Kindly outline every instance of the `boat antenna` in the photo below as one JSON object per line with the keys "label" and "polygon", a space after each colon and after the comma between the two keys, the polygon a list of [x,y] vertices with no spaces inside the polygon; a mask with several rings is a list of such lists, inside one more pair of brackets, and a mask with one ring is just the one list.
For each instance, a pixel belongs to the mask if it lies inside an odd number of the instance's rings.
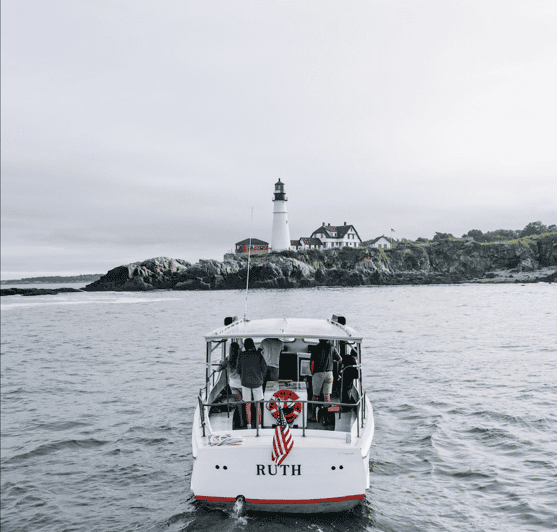
{"label": "boat antenna", "polygon": [[246,295],[244,313],[244,320],[246,320],[247,313],[248,293],[249,286],[250,264],[251,251],[252,241],[252,237],[253,215],[253,207],[252,205],[251,210],[250,233],[248,251],[248,263],[247,268],[246,291]]}

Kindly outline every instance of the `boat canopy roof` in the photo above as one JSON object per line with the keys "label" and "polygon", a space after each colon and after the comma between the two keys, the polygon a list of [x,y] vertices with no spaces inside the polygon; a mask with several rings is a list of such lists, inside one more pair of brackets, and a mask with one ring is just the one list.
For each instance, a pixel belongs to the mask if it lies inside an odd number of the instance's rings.
{"label": "boat canopy roof", "polygon": [[232,338],[279,338],[285,340],[297,338],[337,340],[351,342],[362,342],[362,337],[352,328],[332,320],[324,319],[292,318],[276,318],[274,319],[246,320],[240,320],[215,330],[205,336],[206,341],[221,340]]}

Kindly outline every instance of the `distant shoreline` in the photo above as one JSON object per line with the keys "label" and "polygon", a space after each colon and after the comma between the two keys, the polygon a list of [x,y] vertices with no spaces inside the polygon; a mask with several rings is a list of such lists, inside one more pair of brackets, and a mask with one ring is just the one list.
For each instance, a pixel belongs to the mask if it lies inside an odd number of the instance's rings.
{"label": "distant shoreline", "polygon": [[[557,268],[553,267],[549,267],[530,272],[522,272],[518,273],[510,270],[501,270],[489,273],[485,276],[471,279],[449,282],[430,283],[440,285],[487,284],[526,284],[543,282],[550,283],[557,281]],[[59,293],[86,292],[86,290],[68,287],[52,288],[53,289],[36,288],[8,288],[0,290],[0,296],[20,295],[25,296],[54,295]],[[407,283],[414,286],[427,283]],[[153,291],[166,290],[173,290],[170,288],[164,289],[156,289]],[[366,285],[369,286],[381,286],[379,285]],[[251,290],[257,290],[256,287]]]}
{"label": "distant shoreline", "polygon": [[38,277],[24,278],[17,280],[1,280],[0,285],[29,284],[48,284],[71,283],[87,283],[94,282],[102,277],[103,274],[81,274],[83,275],[69,276],[42,276]]}
{"label": "distant shoreline", "polygon": [[[310,288],[316,286],[344,286],[403,285],[485,283],[489,284],[508,283],[557,282],[557,232],[520,239],[511,243],[479,243],[472,240],[445,240],[423,244],[401,242],[389,249],[367,247],[274,252],[252,258],[248,273],[248,257],[244,254],[226,254],[223,261],[205,260],[192,264],[182,259],[157,257],[116,267],[103,275],[53,276],[4,281],[1,295],[37,295],[62,291],[144,291],[165,289],[195,291],[245,288],[248,275],[250,288]],[[84,285],[78,289],[62,286],[78,281]],[[40,287],[43,282],[58,285]]]}

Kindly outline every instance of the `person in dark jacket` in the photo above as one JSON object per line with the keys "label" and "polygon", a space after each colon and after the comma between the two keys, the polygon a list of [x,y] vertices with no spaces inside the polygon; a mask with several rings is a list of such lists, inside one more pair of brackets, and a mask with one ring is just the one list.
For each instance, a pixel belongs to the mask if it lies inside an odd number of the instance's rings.
{"label": "person in dark jacket", "polygon": [[341,346],[342,368],[341,391],[341,403],[349,403],[349,390],[356,385],[356,380],[359,375],[359,371],[357,367],[357,360],[358,356],[357,351],[353,348],[350,349],[350,353],[347,353],[349,346],[345,345]]}
{"label": "person in dark jacket", "polygon": [[[252,401],[263,401],[263,389],[262,387],[267,370],[267,365],[261,351],[256,349],[253,340],[247,337],[244,341],[244,349],[240,354],[238,358],[237,369],[241,377],[242,393],[242,399],[247,402]],[[246,404],[246,415],[248,427],[251,425],[251,404]],[[261,407],[259,404],[259,419],[260,423],[262,412]]]}
{"label": "person in dark jacket", "polygon": [[[333,379],[333,360],[341,361],[341,359],[336,349],[326,339],[320,339],[318,345],[312,348],[310,360],[310,364],[312,375],[313,401],[318,401],[321,393],[323,393],[323,400],[330,403],[330,396],[332,391]],[[314,419],[314,413],[310,412],[310,419]]]}

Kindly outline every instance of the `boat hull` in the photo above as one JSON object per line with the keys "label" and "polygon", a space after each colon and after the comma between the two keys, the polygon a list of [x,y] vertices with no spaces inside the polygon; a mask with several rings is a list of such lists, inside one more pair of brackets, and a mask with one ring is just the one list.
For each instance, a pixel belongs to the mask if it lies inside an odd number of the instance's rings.
{"label": "boat hull", "polygon": [[[281,513],[314,513],[337,512],[349,510],[361,503],[369,486],[369,456],[371,440],[373,436],[373,415],[366,421],[360,438],[351,438],[350,434],[325,431],[307,430],[305,438],[300,430],[290,430],[294,440],[294,447],[281,465],[277,466],[271,459],[273,429],[262,429],[257,437],[255,430],[230,432],[231,437],[240,437],[244,442],[240,445],[226,445],[210,446],[208,437],[202,437],[198,430],[194,430],[193,440],[194,462],[191,486],[197,500],[201,505],[231,509],[239,496],[245,500],[245,509],[249,511]],[[199,426],[196,412],[195,428]]]}
{"label": "boat hull", "polygon": [[[361,503],[366,494],[359,495],[318,500],[309,499],[305,500],[289,500],[245,499],[244,511],[253,512],[278,513],[304,514],[327,513],[334,513],[351,510]],[[202,506],[218,509],[231,510],[237,500],[233,498],[222,500],[217,500],[210,497],[197,496],[196,499]]]}

